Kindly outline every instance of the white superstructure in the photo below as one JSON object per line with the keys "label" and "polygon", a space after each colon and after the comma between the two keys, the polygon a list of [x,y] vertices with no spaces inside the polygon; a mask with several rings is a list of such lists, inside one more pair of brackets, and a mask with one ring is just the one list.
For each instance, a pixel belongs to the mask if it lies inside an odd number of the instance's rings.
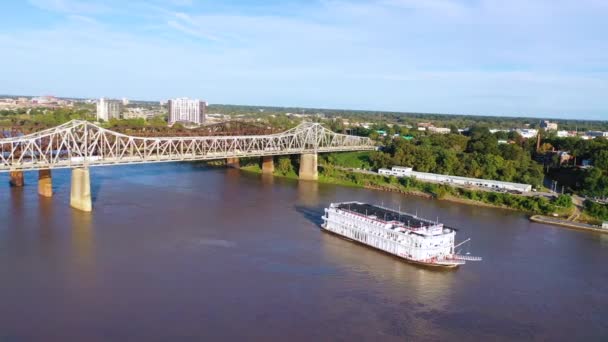
{"label": "white superstructure", "polygon": [[441,223],[420,218],[415,215],[399,212],[379,206],[371,205],[358,202],[346,202],[342,203],[333,203],[325,210],[323,229],[373,247],[413,262],[432,266],[455,267],[465,263],[465,260],[481,260],[481,258],[457,255],[455,251],[455,229],[446,227]]}

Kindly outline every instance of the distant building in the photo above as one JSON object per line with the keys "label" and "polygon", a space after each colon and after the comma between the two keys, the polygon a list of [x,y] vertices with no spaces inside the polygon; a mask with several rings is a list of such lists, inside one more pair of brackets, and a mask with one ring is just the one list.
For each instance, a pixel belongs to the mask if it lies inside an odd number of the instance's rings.
{"label": "distant building", "polygon": [[585,135],[591,138],[600,137],[608,137],[608,132],[596,131],[588,131]]}
{"label": "distant building", "polygon": [[532,190],[532,186],[528,184],[517,183],[483,179],[472,178],[438,174],[412,171],[414,170],[410,167],[405,167],[393,166],[392,169],[379,169],[378,174],[400,177],[411,177],[419,180],[424,181],[463,186],[473,186],[491,189],[494,190],[501,190],[523,192],[528,192]]}
{"label": "distant building", "polygon": [[151,109],[139,107],[135,107],[137,108],[126,108],[123,113],[122,115],[124,119],[149,119],[155,116],[161,115],[163,111],[156,109]]}
{"label": "distant building", "polygon": [[518,133],[524,138],[528,139],[537,136],[539,130],[526,128],[524,129],[517,129],[516,132]]}
{"label": "distant building", "polygon": [[201,101],[197,99],[177,98],[168,101],[169,109],[169,117],[168,124],[172,125],[177,122],[189,123],[199,125],[203,124],[205,120],[205,113],[207,104],[205,101]]}
{"label": "distant building", "polygon": [[427,131],[432,132],[430,133],[444,134],[448,134],[452,131],[451,130],[450,128],[446,128],[430,126],[431,127],[427,127]]}
{"label": "distant building", "polygon": [[557,132],[557,137],[574,137],[576,136],[576,132],[572,131],[560,130],[558,131]]}
{"label": "distant building", "polygon": [[551,122],[547,120],[542,120],[540,123],[540,127],[546,130],[546,131],[553,130],[557,130],[558,128],[558,124],[554,122]]}
{"label": "distant building", "polygon": [[122,101],[122,105],[125,106],[129,105],[130,102],[127,98],[123,98]]}
{"label": "distant building", "polygon": [[32,98],[31,101],[32,104],[45,105],[51,105],[56,104],[60,101],[56,97],[47,95],[48,96],[44,96],[36,97]]}
{"label": "distant building", "polygon": [[489,132],[493,134],[499,132],[507,132],[507,133],[511,131],[507,129],[489,129]]}
{"label": "distant building", "polygon": [[558,159],[560,165],[568,163],[575,158],[573,157],[575,156],[571,155],[568,151],[550,151],[546,153],[545,154],[545,158],[546,157],[544,161],[546,163],[550,163],[553,158],[553,156],[557,155]]}
{"label": "distant building", "polygon": [[100,98],[97,103],[97,120],[101,120],[108,121],[111,119],[120,119],[121,102],[116,100],[111,100],[103,98]]}

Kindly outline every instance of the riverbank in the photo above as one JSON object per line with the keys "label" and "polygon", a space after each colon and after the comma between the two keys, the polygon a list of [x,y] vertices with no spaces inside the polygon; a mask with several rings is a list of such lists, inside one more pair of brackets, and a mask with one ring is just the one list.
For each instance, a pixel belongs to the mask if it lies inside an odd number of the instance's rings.
{"label": "riverbank", "polygon": [[[368,173],[352,172],[329,165],[319,165],[320,169],[318,183],[339,185],[349,187],[363,188],[410,195],[430,199],[434,199],[481,207],[496,208],[522,212],[529,214],[532,221],[574,229],[607,233],[608,231],[604,230],[593,224],[593,220],[585,219],[581,220],[585,215],[580,213],[580,209],[574,206],[569,196],[561,196],[550,200],[544,197],[532,197],[487,191],[453,187],[443,184],[421,182],[411,178],[400,178],[384,176],[369,172]],[[275,177],[297,180],[298,176],[294,168],[290,168],[287,172],[283,173],[275,171]],[[262,170],[257,164],[250,164],[240,168],[245,171],[261,174]],[[552,217],[546,215],[558,215]],[[572,220],[573,217],[579,221]]]}
{"label": "riverbank", "polygon": [[593,232],[604,233],[604,234],[608,233],[608,229],[604,229],[600,227],[589,224],[578,222],[569,221],[557,218],[549,217],[541,215],[534,215],[530,217],[531,221],[540,223],[549,224],[555,225],[571,229],[573,229]]}
{"label": "riverbank", "polygon": [[[319,183],[331,184],[352,187],[364,188],[416,196],[428,199],[435,199],[470,205],[504,209],[524,212],[531,215],[538,214],[557,214],[566,217],[570,214],[572,208],[558,208],[549,200],[543,197],[525,197],[503,193],[499,193],[456,188],[447,185],[421,182],[410,178],[399,178],[368,174],[354,173],[341,170],[325,165],[320,165]],[[297,180],[299,176],[292,170],[283,174],[276,172],[273,176]],[[248,165],[241,168],[242,170],[260,174],[262,169],[257,165]]]}

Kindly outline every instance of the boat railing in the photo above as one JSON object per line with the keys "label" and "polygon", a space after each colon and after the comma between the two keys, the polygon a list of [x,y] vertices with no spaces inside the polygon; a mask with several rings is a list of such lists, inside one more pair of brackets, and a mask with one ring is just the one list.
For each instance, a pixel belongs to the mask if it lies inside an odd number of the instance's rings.
{"label": "boat railing", "polygon": [[459,255],[457,254],[452,257],[457,260],[475,261],[482,261],[482,257],[473,256],[465,255]]}

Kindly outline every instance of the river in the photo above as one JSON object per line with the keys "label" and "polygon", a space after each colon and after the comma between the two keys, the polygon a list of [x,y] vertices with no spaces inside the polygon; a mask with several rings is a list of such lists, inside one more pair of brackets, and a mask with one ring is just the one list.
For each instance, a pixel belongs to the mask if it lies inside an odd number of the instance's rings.
{"label": "river", "polygon": [[[608,340],[608,236],[564,229],[530,222],[523,213],[436,201],[391,193],[267,177],[231,169],[216,169],[190,164],[161,164],[99,168],[92,169],[94,213],[79,212],[69,208],[69,170],[53,172],[55,197],[48,199],[37,196],[36,173],[27,173],[25,188],[9,188],[7,174],[0,174],[0,341],[215,340],[357,340],[414,341]],[[484,257],[483,262],[470,262],[456,270],[440,271],[421,268],[318,230],[323,208],[332,201],[358,200],[398,207],[461,229],[456,239],[472,238],[470,254]]]}

